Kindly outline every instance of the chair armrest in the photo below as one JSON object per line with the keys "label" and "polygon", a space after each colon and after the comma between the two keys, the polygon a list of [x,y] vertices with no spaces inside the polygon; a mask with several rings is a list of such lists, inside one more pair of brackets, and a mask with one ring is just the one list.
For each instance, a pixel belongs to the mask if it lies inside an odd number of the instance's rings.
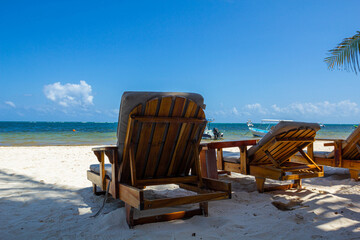
{"label": "chair armrest", "polygon": [[92,148],[92,151],[102,151],[113,150],[117,150],[117,146],[116,145],[112,145],[110,146],[106,146],[96,147]]}
{"label": "chair armrest", "polygon": [[[324,143],[324,146],[332,146],[336,147],[337,146],[341,147],[342,146],[342,142],[346,140],[343,139],[324,139],[325,140],[329,141],[333,141],[329,143]],[[318,138],[317,140],[319,140]],[[322,139],[320,139],[322,140],[324,140]]]}
{"label": "chair armrest", "polygon": [[204,144],[207,148],[212,149],[230,148],[233,147],[239,147],[252,145],[256,145],[257,141],[258,140],[252,139],[251,140],[247,140],[231,141],[213,142],[212,142],[205,144]]}
{"label": "chair armrest", "polygon": [[92,148],[92,150],[97,157],[99,162],[102,163],[103,160],[104,162],[104,158],[102,156],[104,153],[108,158],[110,163],[113,164],[114,162],[114,157],[116,156],[117,146],[101,146],[103,147],[98,147]]}
{"label": "chair armrest", "polygon": [[345,141],[345,139],[333,138],[315,138],[316,141],[335,141],[333,142],[338,141]]}

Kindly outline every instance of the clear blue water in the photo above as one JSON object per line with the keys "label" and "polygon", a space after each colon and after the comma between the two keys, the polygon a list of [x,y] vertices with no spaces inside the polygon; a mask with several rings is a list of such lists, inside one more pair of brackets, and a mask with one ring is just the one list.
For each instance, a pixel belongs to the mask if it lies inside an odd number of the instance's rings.
{"label": "clear blue water", "polygon": [[[76,122],[0,122],[0,146],[30,146],[53,145],[101,145],[116,144],[116,137],[117,123]],[[245,123],[211,123],[210,128],[217,128],[224,133],[224,140],[234,140],[249,139],[253,137]],[[351,124],[327,124],[318,132],[317,137],[322,138],[345,138],[356,128]],[[268,125],[254,123],[255,127],[263,128],[265,129]]]}

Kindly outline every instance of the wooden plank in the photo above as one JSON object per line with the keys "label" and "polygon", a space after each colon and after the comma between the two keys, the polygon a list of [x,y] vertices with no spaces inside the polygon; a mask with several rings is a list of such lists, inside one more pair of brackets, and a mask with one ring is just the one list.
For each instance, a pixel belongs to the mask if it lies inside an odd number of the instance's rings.
{"label": "wooden plank", "polygon": [[[194,165],[194,157],[195,151],[194,153],[195,135],[196,131],[199,129],[200,125],[195,125],[191,123],[187,124],[183,124],[184,129],[184,133],[181,137],[182,144],[179,145],[178,151],[174,166],[173,174],[181,174],[179,175],[185,174],[190,171],[190,167]],[[188,101],[188,109],[185,114],[185,116],[190,117],[198,117],[198,114],[201,114],[202,109],[192,101]],[[198,172],[195,166],[195,172]],[[200,165],[199,168],[200,170]]]}
{"label": "wooden plank", "polygon": [[300,148],[298,149],[301,155],[311,164],[315,165],[315,166],[319,171],[321,170],[319,166],[312,160],[314,159],[312,159]]}
{"label": "wooden plank", "polygon": [[132,144],[128,147],[130,148],[129,151],[130,168],[131,176],[131,180],[132,186],[136,186],[137,184],[137,175],[135,159],[134,149],[134,145]]}
{"label": "wooden plank", "polygon": [[224,170],[232,172],[241,173],[240,170],[240,165],[241,164],[237,163],[224,162]]}
{"label": "wooden plank", "polygon": [[219,149],[217,149],[217,155],[216,159],[217,163],[217,169],[222,170],[224,169],[223,158],[223,149],[221,148]]}
{"label": "wooden plank", "polygon": [[[129,146],[133,141],[134,143],[137,134],[138,128],[138,124],[134,124],[136,123],[129,117],[128,122],[126,137],[125,137],[123,153],[121,161],[120,170],[119,170],[121,174],[119,176],[120,182],[125,183],[130,183],[129,178],[130,180],[130,161],[128,152]],[[134,108],[131,112],[131,114],[140,114],[142,110],[142,106],[138,104],[138,106]]]}
{"label": "wooden plank", "polygon": [[[177,137],[181,124],[179,123],[170,123],[167,129],[166,137],[161,156],[159,161],[157,170],[156,175],[158,177],[162,177],[167,175],[167,171],[169,167],[172,157],[176,143],[177,139]],[[186,99],[181,97],[177,97],[174,101],[173,109],[171,115],[173,117],[181,117],[183,114],[186,101]]]}
{"label": "wooden plank", "polygon": [[96,152],[94,151],[103,151],[112,150],[117,151],[117,148],[119,148],[115,145],[111,145],[107,146],[102,146],[98,147],[94,147],[93,146],[92,151]]}
{"label": "wooden plank", "polygon": [[87,172],[87,179],[98,186],[102,186],[103,181],[102,180],[99,174],[97,174],[89,170]]}
{"label": "wooden plank", "polygon": [[204,177],[212,178],[217,179],[218,177],[216,163],[216,150],[214,149],[207,149],[209,150],[204,150],[199,154],[202,156],[201,161],[201,167],[200,165],[201,171],[201,176]]}
{"label": "wooden plank", "polygon": [[231,198],[231,183],[228,183],[223,181],[207,178],[203,178],[204,187],[211,190],[218,191],[223,191],[228,193],[229,194],[229,198]]}
{"label": "wooden plank", "polygon": [[203,213],[202,209],[195,209],[193,210],[185,211],[181,211],[170,213],[153,216],[142,217],[137,219],[133,219],[133,226],[138,225],[149,223],[159,222],[168,221],[179,219],[186,219],[196,215],[203,215]]}
{"label": "wooden plank", "polygon": [[209,148],[213,148],[213,149],[217,148],[218,149],[223,148],[227,148],[236,147],[245,146],[256,145],[257,140],[242,140],[238,141],[230,141],[214,142],[208,143],[205,145]]}
{"label": "wooden plank", "polygon": [[144,198],[143,190],[138,189],[125,184],[119,184],[119,196],[120,200],[121,200],[135,208],[141,210],[143,209],[141,203],[143,202]]}
{"label": "wooden plank", "polygon": [[315,170],[313,169],[320,170],[317,168],[317,164],[316,166],[314,165],[300,164],[297,166],[285,167],[281,167],[282,170],[288,172],[296,171],[300,170],[304,170],[308,169],[311,170]]}
{"label": "wooden plank", "polygon": [[[167,172],[167,176],[172,176],[180,164],[181,160],[183,160],[184,150],[187,144],[186,140],[188,139],[190,132],[190,127],[188,123],[183,123],[180,128],[180,132],[178,136],[174,151],[169,168]],[[193,101],[188,101],[188,105],[186,111],[185,109],[185,113],[184,117],[188,118],[194,116],[197,106]]]}
{"label": "wooden plank", "polygon": [[240,153],[240,173],[244,174],[248,174],[248,167],[247,160],[248,162],[247,155],[247,150],[246,146],[241,146],[239,147]]}
{"label": "wooden plank", "polygon": [[[161,153],[160,152],[160,148],[161,150],[163,144],[163,140],[166,128],[166,123],[164,122],[158,122],[160,123],[156,123],[151,142],[151,146],[150,151],[147,162],[145,171],[144,178],[155,177],[158,161]],[[172,97],[163,97],[161,100],[160,106],[158,114],[159,117],[166,117],[169,115],[172,103]]]}
{"label": "wooden plank", "polygon": [[252,175],[256,177],[270,178],[271,179],[277,180],[281,180],[284,174],[280,169],[276,169],[270,168],[266,166],[262,166],[250,165],[250,175]]}
{"label": "wooden plank", "polygon": [[[193,124],[190,127],[190,132],[189,137],[187,141],[187,145],[185,147],[184,153],[183,157],[185,164],[180,164],[179,168],[178,169],[177,174],[184,175],[186,175],[190,170],[190,168],[194,166],[194,161],[199,161],[198,155],[199,149],[200,148],[196,147],[196,152],[192,149],[195,149],[190,145],[193,144],[195,145],[193,146],[199,146],[201,139],[201,137],[206,126],[206,124],[201,125]],[[205,114],[203,110],[200,106],[198,106],[196,112],[197,110],[196,118],[205,120]],[[217,177],[217,175],[215,176],[213,177]]]}
{"label": "wooden plank", "polygon": [[157,185],[168,184],[187,183],[197,183],[198,181],[198,177],[196,176],[186,176],[182,177],[176,177],[158,178],[141,180],[137,180],[138,187],[139,186],[144,186]]}
{"label": "wooden plank", "polygon": [[275,167],[280,168],[280,166],[278,162],[274,159],[268,150],[263,151],[265,152],[265,153],[268,157],[272,163]]}
{"label": "wooden plank", "polygon": [[[150,143],[153,123],[149,122],[145,122],[147,123],[143,123],[141,128],[140,133],[139,143],[137,144],[136,157],[135,159],[137,172],[136,173],[138,179],[143,179],[143,175],[145,171]],[[159,101],[157,98],[146,102],[146,106],[145,110],[144,115],[149,116],[155,116],[157,109]]]}
{"label": "wooden plank", "polygon": [[[197,145],[194,143],[193,142],[192,147],[194,153],[193,158],[195,159],[194,162],[195,171],[198,178],[198,186],[201,187],[203,186],[201,170],[199,158],[199,154]],[[212,164],[211,165],[208,161],[207,165],[209,173],[210,176],[215,177],[217,178],[216,159],[214,155],[214,158],[212,162],[211,162]],[[213,175],[216,174],[216,176]],[[212,172],[210,171],[214,171]],[[185,165],[185,162],[184,163]],[[215,174],[214,172],[215,171]]]}
{"label": "wooden plank", "polygon": [[333,142],[335,143],[334,154],[335,163],[336,167],[341,167],[342,165],[342,142],[340,141],[335,141],[337,142]]}
{"label": "wooden plank", "polygon": [[209,201],[210,200],[217,200],[224,199],[228,198],[228,194],[224,192],[216,192],[212,193],[208,193],[200,194],[192,196],[179,197],[175,198],[157,199],[155,200],[144,200],[144,209],[151,209],[181,205],[190,204]]}
{"label": "wooden plank", "polygon": [[[285,162],[289,161],[290,158],[294,155],[295,155],[298,150],[298,148],[304,148],[310,144],[312,143],[310,142],[289,142],[285,147],[284,145],[284,149],[281,150],[281,154],[277,154],[273,155],[278,161],[280,164],[280,165],[284,163]],[[310,129],[305,129],[307,130],[302,130],[298,131],[296,135],[300,138],[309,137],[309,136],[313,138],[315,135],[316,134],[314,130]]]}
{"label": "wooden plank", "polygon": [[275,138],[275,141],[278,142],[313,142],[316,140],[312,137],[308,138],[304,137],[302,138],[298,138],[292,137],[294,138]]}
{"label": "wooden plank", "polygon": [[101,190],[104,191],[106,190],[106,184],[105,179],[106,175],[105,166],[104,161],[105,163],[104,152],[101,152],[100,156],[100,160],[101,159],[99,164],[100,170],[99,168],[100,177],[102,180],[102,184],[100,186]]}
{"label": "wooden plank", "polygon": [[[279,148],[277,153],[272,153],[274,158],[277,159],[280,164],[287,161],[292,156],[297,153],[299,147],[303,148],[307,146],[313,142],[311,141],[289,141],[288,143],[284,142],[284,145],[282,145],[282,148]],[[306,139],[314,139],[314,137],[316,133],[313,129],[300,129],[295,132],[291,138]]]}
{"label": "wooden plank", "polygon": [[205,184],[201,188],[194,184],[179,184],[179,187],[195,192],[200,193],[207,193],[215,191],[227,192],[229,196],[227,197],[231,198],[231,183],[228,183],[223,181],[207,178],[203,178],[203,184]]}
{"label": "wooden plank", "polygon": [[281,180],[296,180],[308,178],[322,177],[324,176],[324,172],[322,171],[319,172],[311,173],[296,174],[286,175],[281,178]]}
{"label": "wooden plank", "polygon": [[313,151],[314,147],[314,144],[312,143],[308,145],[307,148],[307,153],[311,159],[314,159],[314,149]]}
{"label": "wooden plank", "polygon": [[132,118],[138,121],[146,123],[186,123],[199,124],[203,124],[207,122],[206,119],[201,119],[190,117],[180,118],[182,117],[164,117],[146,116],[133,116]]}
{"label": "wooden plank", "polygon": [[351,179],[354,179],[355,181],[359,181],[359,176],[360,170],[357,170],[349,169],[349,171]]}

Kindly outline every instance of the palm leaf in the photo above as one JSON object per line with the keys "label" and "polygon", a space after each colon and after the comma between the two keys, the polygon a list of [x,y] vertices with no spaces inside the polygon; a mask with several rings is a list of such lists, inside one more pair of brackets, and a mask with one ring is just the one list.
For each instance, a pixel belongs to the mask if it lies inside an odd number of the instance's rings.
{"label": "palm leaf", "polygon": [[329,51],[328,54],[331,55],[327,57],[323,60],[327,63],[329,69],[333,69],[346,70],[351,70],[355,72],[355,73],[360,72],[359,58],[360,54],[360,33],[358,30],[356,34],[349,38],[345,38],[337,47]]}

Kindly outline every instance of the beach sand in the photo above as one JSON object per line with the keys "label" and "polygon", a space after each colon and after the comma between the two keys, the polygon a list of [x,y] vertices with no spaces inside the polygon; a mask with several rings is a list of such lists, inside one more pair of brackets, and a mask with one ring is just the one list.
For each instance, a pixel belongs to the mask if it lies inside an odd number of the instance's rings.
{"label": "beach sand", "polygon": [[[87,180],[86,174],[89,164],[98,162],[91,150],[91,146],[51,146],[49,147],[0,147],[0,239],[168,239],[326,239],[360,239],[360,183],[349,179],[348,170],[325,167],[326,177],[302,180],[305,189],[299,190],[276,191],[260,194],[256,190],[254,177],[234,173],[230,176],[222,176],[221,179],[232,182],[232,199],[209,202],[209,217],[196,216],[191,219],[135,226],[132,230],[126,225],[124,208],[121,202],[110,199],[99,216],[92,218],[101,206],[104,197],[93,195],[91,182]],[[171,185],[166,188],[161,188],[159,192],[163,194],[176,195],[182,191]],[[316,142],[315,150],[331,150],[331,148],[324,148],[320,142]],[[274,205],[290,206],[291,210],[286,211],[280,210]],[[266,183],[280,183],[268,179]],[[175,211],[179,208],[169,209]]]}

